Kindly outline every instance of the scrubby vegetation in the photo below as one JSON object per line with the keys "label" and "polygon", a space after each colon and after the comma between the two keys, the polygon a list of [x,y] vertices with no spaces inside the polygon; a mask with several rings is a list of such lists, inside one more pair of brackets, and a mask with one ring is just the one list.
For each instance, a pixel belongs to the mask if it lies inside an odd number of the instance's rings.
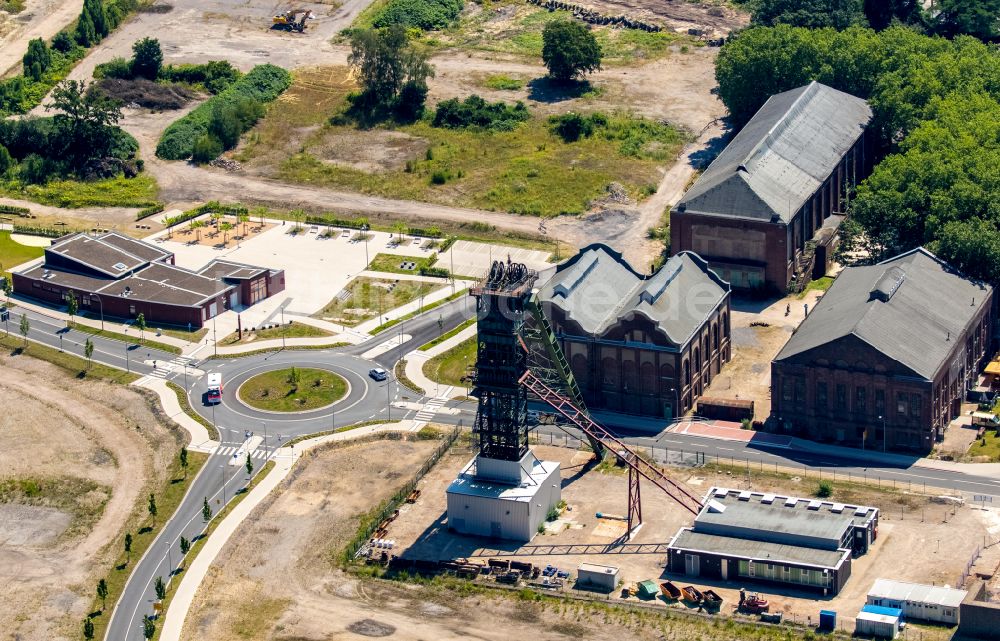
{"label": "scrubby vegetation", "polygon": [[613,114],[609,116],[599,111],[588,115],[571,113],[550,117],[549,121],[554,131],[564,142],[571,143],[596,135],[606,140],[619,142],[618,151],[622,156],[660,160],[669,159],[682,138],[678,131],[666,124],[621,114]]}
{"label": "scrubby vegetation", "polygon": [[489,103],[477,95],[472,95],[461,101],[456,98],[443,101],[438,104],[432,124],[437,127],[490,129],[496,131],[510,131],[530,118],[530,114],[524,103],[518,101],[512,105],[504,102]]}
{"label": "scrubby vegetation", "polygon": [[158,40],[147,37],[135,42],[133,46],[133,55],[131,59],[117,57],[108,62],[97,65],[94,71],[94,78],[107,78],[129,81],[142,79],[164,83],[182,83],[192,89],[203,90],[213,94],[219,94],[241,77],[240,72],[227,61],[211,61],[202,64],[162,65],[162,52]]}
{"label": "scrubby vegetation", "polygon": [[434,75],[434,68],[428,63],[426,54],[413,49],[405,28],[399,24],[383,29],[364,29],[354,31],[351,37],[351,52],[348,61],[357,74],[361,91],[348,97],[350,108],[339,117],[352,118],[362,123],[372,123],[392,117],[402,122],[412,122],[422,116],[428,90],[426,80]]}
{"label": "scrubby vegetation", "polygon": [[74,28],[60,32],[53,38],[50,45],[39,39],[31,42],[23,60],[24,74],[0,81],[0,115],[24,113],[38,105],[57,83],[66,77],[75,64],[85,56],[87,49],[99,43],[133,11],[138,7],[139,0],[86,0],[79,18]]}
{"label": "scrubby vegetation", "polygon": [[252,127],[263,112],[263,105],[276,99],[291,83],[291,75],[282,68],[267,63],[256,67],[221,93],[207,101],[183,118],[170,125],[163,134],[157,146],[156,155],[167,160],[178,160],[190,158],[198,145],[201,160],[205,158],[206,146],[210,146],[209,151],[218,147],[231,149],[242,132]]}
{"label": "scrubby vegetation", "polygon": [[96,88],[105,95],[127,105],[134,104],[144,108],[160,110],[173,110],[182,108],[196,96],[190,89],[179,83],[159,83],[145,79],[125,80],[117,78],[103,78],[96,83]]}
{"label": "scrubby vegetation", "polygon": [[393,25],[398,25],[426,30],[439,29],[448,25],[457,17],[464,4],[463,0],[390,0],[377,12],[373,20],[373,27],[385,27]]}

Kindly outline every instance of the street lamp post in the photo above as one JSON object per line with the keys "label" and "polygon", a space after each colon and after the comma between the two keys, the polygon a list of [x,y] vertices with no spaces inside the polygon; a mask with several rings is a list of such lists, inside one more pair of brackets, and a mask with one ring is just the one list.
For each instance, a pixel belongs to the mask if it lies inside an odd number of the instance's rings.
{"label": "street lamp post", "polygon": [[366,270],[369,263],[369,259],[368,246],[369,236],[368,231],[370,228],[370,226],[364,223],[361,227],[362,236],[363,236],[365,244],[365,255],[366,259],[365,266]]}
{"label": "street lamp post", "polygon": [[214,352],[215,356],[218,356],[218,352],[217,350],[218,346],[217,325],[217,320],[218,312],[213,318],[213,334]]}
{"label": "street lamp post", "polygon": [[170,542],[167,542],[166,545],[167,550],[168,570],[168,578],[173,575],[172,559],[170,551]]}
{"label": "street lamp post", "polygon": [[216,422],[215,404],[213,402],[212,407],[212,417],[213,427],[215,428],[217,435],[218,433],[221,441],[221,435],[218,430],[218,428]]}
{"label": "street lamp post", "polygon": [[59,334],[60,346],[59,351],[62,352],[63,350],[63,335],[60,331]]}
{"label": "street lamp post", "polygon": [[282,326],[282,330],[281,334],[282,338],[282,349],[286,348],[285,347],[285,326],[283,318],[283,313],[285,305],[283,303],[280,307],[280,321]]}
{"label": "street lamp post", "polygon": [[187,369],[187,363],[185,362],[183,366],[184,366],[184,383],[185,391],[188,392]]}
{"label": "street lamp post", "polygon": [[455,240],[452,236],[451,242],[449,246],[450,262],[451,267],[450,271],[453,294],[454,295],[456,288],[454,268],[454,244]]}
{"label": "street lamp post", "polygon": [[99,304],[99,307],[101,319],[101,327],[102,333],[104,330],[104,322],[103,305],[103,301],[99,296],[95,294],[91,294],[91,298],[97,300]]}
{"label": "street lamp post", "polygon": [[887,449],[887,440],[886,421],[885,414],[879,417],[882,421],[883,441],[883,453],[886,453]]}

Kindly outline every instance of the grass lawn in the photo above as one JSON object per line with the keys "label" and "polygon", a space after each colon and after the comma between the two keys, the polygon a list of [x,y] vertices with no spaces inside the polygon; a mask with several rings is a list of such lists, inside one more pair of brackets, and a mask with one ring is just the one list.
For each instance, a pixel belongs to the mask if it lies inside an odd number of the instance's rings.
{"label": "grass lawn", "polygon": [[156,327],[155,329],[164,335],[192,342],[199,342],[209,331],[207,327],[203,327],[199,329],[188,331],[184,329],[174,328],[164,328]]}
{"label": "grass lawn", "polygon": [[473,318],[465,321],[449,331],[419,347],[419,351],[426,351],[452,337],[474,324],[477,320]]}
{"label": "grass lawn", "polygon": [[[425,256],[410,256],[378,253],[369,264],[366,269],[371,271],[406,274],[418,274],[420,269],[430,267],[435,263],[433,258]],[[413,268],[408,270],[401,267],[403,262],[411,262],[415,264]]]}
{"label": "grass lawn", "polygon": [[812,280],[808,283],[803,291],[799,294],[799,298],[803,298],[811,291],[816,291],[825,292],[832,284],[835,278],[827,276],[825,276],[820,278]]}
{"label": "grass lawn", "polygon": [[415,124],[399,126],[384,124],[364,131],[350,124],[329,125],[329,118],[345,108],[346,94],[355,87],[347,79],[346,67],[332,67],[296,74],[293,85],[244,139],[235,156],[249,171],[288,182],[325,186],[388,197],[542,216],[583,213],[593,202],[606,197],[609,184],[618,182],[632,199],[640,200],[655,190],[663,164],[673,159],[689,136],[676,129],[624,113],[609,113],[609,125],[598,128],[593,135],[568,144],[555,134],[546,116],[536,114],[512,131],[500,132],[432,127],[433,110]]}
{"label": "grass lawn", "polygon": [[[238,394],[241,401],[255,408],[267,411],[284,412],[304,411],[329,405],[343,397],[347,391],[347,382],[340,376],[328,370],[309,368],[288,368],[263,373],[252,377],[240,386]],[[294,369],[301,379],[294,386],[289,380]]]}
{"label": "grass lawn", "polygon": [[462,379],[467,373],[467,367],[475,365],[477,348],[477,337],[471,337],[453,348],[431,359],[424,364],[423,372],[429,379],[442,384],[461,387],[466,384]]}
{"label": "grass lawn", "polygon": [[[92,378],[115,383],[129,384],[142,377],[138,375],[97,363],[90,363],[85,359],[67,352],[60,352],[58,349],[30,341],[25,349],[23,338],[13,333],[7,337],[0,337],[0,345],[9,348],[16,353],[30,356],[47,361],[65,370],[78,378]],[[11,323],[19,322],[19,318],[12,314]]]}
{"label": "grass lawn", "polygon": [[[170,469],[163,484],[149,489],[154,494],[159,516],[156,522],[151,521],[144,500],[138,503],[126,528],[137,528],[132,533],[133,538],[131,554],[127,557],[123,550],[123,539],[111,542],[121,553],[116,565],[110,569],[105,577],[108,589],[107,603],[108,609],[101,613],[101,599],[95,598],[92,612],[101,614],[92,618],[95,630],[95,638],[103,639],[111,614],[111,609],[118,600],[135,564],[154,541],[159,532],[159,526],[175,512],[188,488],[190,483],[197,475],[209,455],[189,450],[187,476],[179,465],[179,456],[173,456]],[[179,548],[175,552],[179,556]]]}
{"label": "grass lawn", "polygon": [[[147,339],[139,340],[139,332],[136,330],[134,334],[128,335],[105,329],[106,330],[75,322],[70,322],[71,328],[82,332],[128,343],[135,343],[140,345],[145,348],[156,349],[170,353],[177,354],[181,354],[181,348],[171,345]],[[147,329],[145,335],[155,334],[155,332]]]}
{"label": "grass lawn", "polygon": [[76,208],[102,206],[127,207],[145,207],[153,204],[157,201],[158,188],[154,179],[149,174],[143,174],[131,179],[121,177],[94,181],[54,180],[44,185],[27,185],[14,181],[7,181],[0,183],[0,194],[10,197],[24,199],[48,205],[66,208]]}
{"label": "grass lawn", "polygon": [[968,451],[968,455],[972,457],[988,457],[992,461],[1000,461],[1000,439],[996,430],[987,430],[984,435],[984,439],[978,439],[973,442]]}
{"label": "grass lawn", "polygon": [[[332,336],[333,333],[321,328],[302,323],[293,323],[279,327],[260,330],[252,333],[244,333],[243,342],[249,342],[249,337],[255,337],[255,340],[279,339],[283,336],[286,338],[303,338]],[[228,345],[241,342],[238,334],[234,332],[222,340],[219,344]]]}
{"label": "grass lawn", "polygon": [[39,257],[44,254],[44,248],[24,245],[18,243],[11,239],[11,232],[7,231],[0,231],[0,272],[7,272],[14,267]]}
{"label": "grass lawn", "polygon": [[[381,310],[386,311],[397,308],[421,297],[425,297],[445,286],[442,284],[404,280],[376,279],[358,276],[344,288],[350,295],[345,299],[335,298],[313,316],[348,326],[353,326],[375,317]],[[387,254],[378,254],[376,260]]]}
{"label": "grass lawn", "polygon": [[72,517],[68,527],[60,536],[67,539],[89,532],[92,527],[101,517],[108,501],[112,494],[112,488],[89,479],[69,476],[43,478],[31,477],[10,477],[0,480],[0,504],[14,503],[22,505],[49,507],[64,511]]}

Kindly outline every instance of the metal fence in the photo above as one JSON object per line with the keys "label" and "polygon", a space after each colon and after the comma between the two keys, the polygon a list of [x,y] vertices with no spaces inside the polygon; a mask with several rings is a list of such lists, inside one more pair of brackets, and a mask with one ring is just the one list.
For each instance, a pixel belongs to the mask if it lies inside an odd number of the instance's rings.
{"label": "metal fence", "polygon": [[966,566],[956,583],[955,587],[959,589],[964,589],[966,581],[972,572],[972,570],[981,553],[981,546],[977,545],[974,551],[967,562]]}
{"label": "metal fence", "polygon": [[[704,452],[699,450],[630,444],[635,451],[649,460],[662,465],[685,467],[697,467],[706,464],[706,456]],[[536,432],[532,437],[532,442],[537,444],[557,446],[573,449],[589,449],[589,445],[585,439],[577,438],[568,434],[541,434]]]}
{"label": "metal fence", "polygon": [[363,518],[354,539],[345,547],[343,559],[347,561],[357,558],[366,548],[368,542],[381,525],[393,515],[415,489],[420,480],[425,476],[457,440],[462,431],[461,422],[445,437],[443,441],[425,461],[409,481],[371,513]]}

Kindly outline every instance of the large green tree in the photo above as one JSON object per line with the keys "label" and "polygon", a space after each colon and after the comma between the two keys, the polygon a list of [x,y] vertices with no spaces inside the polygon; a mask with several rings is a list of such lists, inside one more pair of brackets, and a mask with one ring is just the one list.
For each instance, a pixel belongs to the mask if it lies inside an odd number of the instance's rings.
{"label": "large green tree", "polygon": [[131,62],[131,73],[136,76],[154,80],[158,77],[163,64],[163,55],[159,41],[153,38],[145,37],[133,43],[133,56]]}
{"label": "large green tree", "polygon": [[546,24],[543,31],[543,42],[542,57],[551,77],[564,82],[601,69],[602,50],[593,33],[581,22],[569,20],[556,20]]}
{"label": "large green tree", "polygon": [[92,158],[102,158],[110,155],[117,137],[112,131],[122,117],[120,103],[106,96],[103,92],[89,91],[82,81],[66,80],[59,83],[53,90],[51,104],[46,106],[46,110],[53,110],[57,112],[54,118],[56,127],[61,134],[58,140],[63,144],[62,157],[78,165]]}
{"label": "large green tree", "polygon": [[45,71],[48,69],[52,62],[51,53],[44,40],[36,38],[29,41],[27,50],[23,57],[23,71],[25,76],[37,81],[41,79]]}
{"label": "large green tree", "polygon": [[923,25],[923,17],[922,4],[920,0],[864,0],[864,12],[869,24],[873,29],[881,31],[889,27],[895,22],[902,24],[917,25]]}
{"label": "large green tree", "polygon": [[996,40],[1000,34],[1000,0],[936,0],[934,7],[936,14],[932,19],[935,32],[950,37],[962,34],[971,35],[983,40]]}
{"label": "large green tree", "polygon": [[397,108],[401,96],[405,91],[412,99],[414,92],[426,98],[426,80],[434,75],[434,68],[428,63],[426,54],[416,50],[408,40],[406,29],[401,25],[393,25],[382,29],[368,29],[356,30],[351,37],[351,52],[348,61],[356,72],[362,91],[355,104],[367,112],[385,112]]}
{"label": "large green tree", "polygon": [[749,4],[754,24],[771,26],[782,24],[813,28],[831,27],[837,29],[842,29],[854,25],[861,25],[865,23],[864,0],[752,0]]}

